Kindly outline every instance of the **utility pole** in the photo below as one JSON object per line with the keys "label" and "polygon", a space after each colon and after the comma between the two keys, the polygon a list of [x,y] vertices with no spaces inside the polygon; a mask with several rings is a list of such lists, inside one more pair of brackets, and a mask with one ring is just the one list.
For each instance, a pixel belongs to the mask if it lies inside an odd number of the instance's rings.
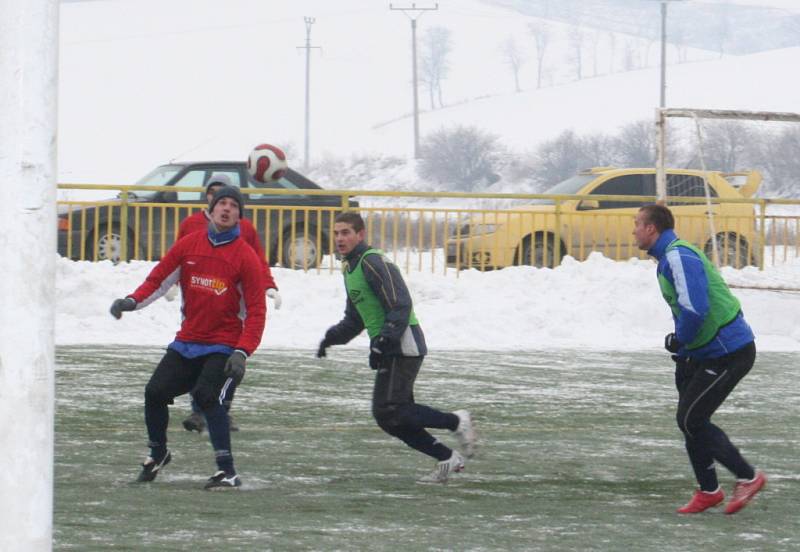
{"label": "utility pole", "polygon": [[306,49],[305,93],[305,121],[304,144],[304,169],[308,170],[309,164],[310,138],[310,53],[312,48],[319,48],[311,46],[311,27],[315,22],[315,18],[311,17],[304,17],[306,29],[306,41],[305,45],[297,49]]}
{"label": "utility pole", "polygon": [[661,5],[661,26],[660,79],[660,101],[659,105],[662,109],[666,107],[666,58],[667,36],[667,15],[669,2],[674,1],[682,1],[680,0],[659,0]]}
{"label": "utility pole", "polygon": [[666,31],[667,9],[668,1],[662,0],[661,5],[661,42],[660,91],[660,101],[659,105],[662,109],[666,107],[666,43],[667,35]]}
{"label": "utility pole", "polygon": [[[418,7],[413,2],[410,7],[396,7],[390,3],[390,10],[402,11],[410,20],[412,33],[412,77],[413,99],[414,146],[414,159],[420,158],[419,151],[419,120],[418,97],[417,62],[416,49],[416,21],[422,16],[425,11],[433,11],[438,10],[438,3],[431,7]],[[410,16],[408,12],[413,12]]]}

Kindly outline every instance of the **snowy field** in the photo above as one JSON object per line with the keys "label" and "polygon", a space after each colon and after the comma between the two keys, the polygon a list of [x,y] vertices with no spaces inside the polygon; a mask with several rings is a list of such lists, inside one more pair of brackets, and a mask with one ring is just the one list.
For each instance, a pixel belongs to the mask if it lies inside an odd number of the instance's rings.
{"label": "snowy field", "polygon": [[[333,350],[328,359],[318,361],[311,351],[265,351],[253,358],[232,410],[242,430],[233,435],[233,450],[244,485],[238,493],[207,493],[200,489],[214,468],[207,436],[184,432],[178,422],[187,412],[186,400],[177,400],[168,437],[174,459],[153,484],[131,484],[147,448],[142,413],[143,387],[162,353],[162,348],[104,346],[58,348],[57,360],[54,549],[88,551],[125,550],[205,551],[228,550],[537,550],[648,551],[725,550],[741,552],[790,551],[800,547],[800,519],[797,515],[800,402],[797,394],[795,353],[761,352],[753,370],[715,416],[750,460],[769,475],[768,487],[740,514],[725,517],[719,509],[690,518],[673,513],[691,495],[694,484],[674,417],[675,395],[671,363],[663,352],[561,351],[514,352],[438,351],[427,357],[415,389],[417,401],[446,409],[467,408],[473,412],[480,438],[479,454],[446,486],[420,486],[415,479],[433,468],[431,461],[382,433],[370,418],[371,375],[362,351]],[[733,479],[722,469],[720,482],[729,494]],[[476,309],[490,301],[476,296],[472,303]],[[438,436],[452,444],[446,431]],[[514,322],[503,327],[514,334]]]}

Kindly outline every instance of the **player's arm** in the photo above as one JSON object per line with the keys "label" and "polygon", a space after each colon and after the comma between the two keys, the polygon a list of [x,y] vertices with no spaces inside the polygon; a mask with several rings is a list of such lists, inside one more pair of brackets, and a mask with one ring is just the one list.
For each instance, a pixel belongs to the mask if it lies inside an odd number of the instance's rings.
{"label": "player's arm", "polygon": [[379,334],[392,343],[399,343],[401,338],[407,327],[412,308],[412,298],[399,270],[394,264],[387,262],[383,255],[369,254],[362,259],[363,270],[368,284],[374,292],[383,306],[385,314],[385,322]]}
{"label": "player's arm", "polygon": [[242,283],[242,291],[244,299],[246,312],[242,332],[235,348],[243,351],[250,356],[257,348],[262,338],[266,321],[266,306],[261,269],[256,254],[248,248],[242,248],[243,255],[240,278]]}
{"label": "player's arm", "polygon": [[180,265],[186,249],[186,242],[185,240],[176,242],[167,253],[152,270],[142,284],[129,296],[137,302],[136,311],[145,307],[165,294],[180,278]]}
{"label": "player's arm", "polygon": [[676,292],[679,309],[679,313],[675,321],[675,333],[678,340],[681,344],[688,344],[694,340],[710,309],[708,294],[708,282],[703,263],[699,257],[692,251],[682,247],[677,247],[667,253],[667,262],[671,275],[671,279]]}
{"label": "player's arm", "polygon": [[361,333],[364,329],[364,324],[352,301],[348,298],[347,300],[343,319],[333,326],[330,327],[326,332],[324,340],[328,346],[335,345],[345,344],[349,342]]}
{"label": "player's arm", "polygon": [[272,275],[271,270],[267,261],[265,251],[258,235],[257,231],[251,222],[247,219],[242,219],[240,223],[245,240],[250,246],[256,254],[259,260],[264,281],[264,289],[279,289]]}

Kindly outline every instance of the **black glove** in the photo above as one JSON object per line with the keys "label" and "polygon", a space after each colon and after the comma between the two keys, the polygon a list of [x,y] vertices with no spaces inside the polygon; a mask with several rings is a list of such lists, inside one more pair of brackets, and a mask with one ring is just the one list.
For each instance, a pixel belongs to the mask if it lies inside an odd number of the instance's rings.
{"label": "black glove", "polygon": [[128,311],[132,311],[136,309],[137,303],[134,299],[130,297],[119,299],[114,300],[110,308],[110,312],[116,319],[120,319],[123,312]]}
{"label": "black glove", "polygon": [[397,347],[396,343],[385,336],[381,335],[371,338],[370,347],[369,364],[372,369],[378,369],[381,360],[385,355],[393,353]]}
{"label": "black glove", "polygon": [[389,339],[383,335],[379,335],[371,339],[370,346],[370,351],[379,355],[383,355],[389,353],[393,348],[394,343]]}
{"label": "black glove", "polygon": [[682,345],[678,340],[675,333],[670,333],[665,336],[664,345],[666,350],[672,353],[676,353],[681,349]]}
{"label": "black glove", "polygon": [[326,350],[330,345],[330,344],[327,339],[323,339],[320,343],[316,354],[317,358],[323,358],[327,356],[326,354]]}
{"label": "black glove", "polygon": [[229,357],[224,367],[223,371],[224,375],[233,379],[235,384],[238,385],[242,380],[245,374],[245,367],[247,356],[242,350],[235,350]]}
{"label": "black glove", "polygon": [[369,356],[369,365],[371,369],[376,370],[379,368],[381,360],[383,356],[381,354],[371,350]]}

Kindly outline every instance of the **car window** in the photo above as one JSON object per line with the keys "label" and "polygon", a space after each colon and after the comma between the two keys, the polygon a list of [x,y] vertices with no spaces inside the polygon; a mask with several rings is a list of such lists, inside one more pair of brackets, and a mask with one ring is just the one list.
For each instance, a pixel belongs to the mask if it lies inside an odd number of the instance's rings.
{"label": "car window", "polygon": [[[673,203],[669,202],[669,197],[705,197],[704,179],[702,177],[693,175],[667,174],[667,200],[668,205],[688,205],[684,203]],[[717,197],[717,192],[709,183],[709,192],[711,197]]]}
{"label": "car window", "polygon": [[163,165],[158,167],[137,181],[135,185],[160,186],[166,185],[183,167],[178,165]]}
{"label": "car window", "polygon": [[[248,187],[253,189],[257,188],[268,189],[290,189],[294,190],[299,188],[285,177],[283,177],[276,181],[270,181],[266,183],[259,182],[251,178],[248,178]],[[249,194],[249,198],[258,199],[267,197],[267,194],[254,194]]]}
{"label": "car window", "polygon": [[[143,177],[136,181],[135,185],[150,186],[163,186],[168,184],[170,180],[184,168],[179,165],[163,165],[156,168]],[[146,191],[140,190],[132,193],[137,197],[147,199],[153,199],[158,192],[154,191]]]}
{"label": "car window", "polygon": [[[591,195],[632,195],[641,196],[645,195],[642,175],[636,174],[631,175],[625,175],[613,178],[601,184],[589,193]],[[615,209],[635,207],[641,207],[646,201],[614,201],[602,200],[599,206],[602,209]]]}
{"label": "car window", "polygon": [[[206,176],[211,174],[204,170],[193,170],[189,171],[173,184],[174,186],[191,187],[204,187]],[[184,202],[200,202],[205,203],[204,192],[193,192],[179,191],[177,194],[177,200]]]}
{"label": "car window", "polygon": [[[223,174],[229,177],[232,184],[235,186],[240,186],[240,177],[238,171],[234,170],[204,169],[197,168],[189,171],[173,184],[174,186],[195,187],[205,188],[210,178],[214,175],[219,175]],[[193,192],[179,191],[177,194],[177,200],[181,202],[196,202],[205,203],[206,200],[204,191],[200,192]]]}

